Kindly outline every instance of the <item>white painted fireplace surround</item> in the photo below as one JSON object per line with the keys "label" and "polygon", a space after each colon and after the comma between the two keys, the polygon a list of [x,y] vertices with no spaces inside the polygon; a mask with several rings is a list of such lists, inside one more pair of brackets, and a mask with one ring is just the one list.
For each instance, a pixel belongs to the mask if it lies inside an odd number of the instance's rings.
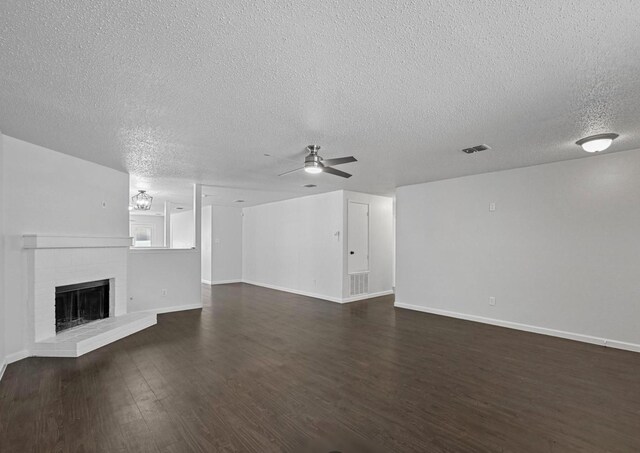
{"label": "white painted fireplace surround", "polygon": [[[28,293],[27,292],[29,338],[31,355],[55,357],[76,357],[90,351],[150,326],[156,324],[156,315],[152,313],[127,314],[127,274],[128,252],[132,239],[128,237],[96,237],[23,235],[23,244],[27,257]],[[63,331],[56,335],[55,326],[55,287],[106,279],[110,280],[109,301],[109,318],[89,323]]]}

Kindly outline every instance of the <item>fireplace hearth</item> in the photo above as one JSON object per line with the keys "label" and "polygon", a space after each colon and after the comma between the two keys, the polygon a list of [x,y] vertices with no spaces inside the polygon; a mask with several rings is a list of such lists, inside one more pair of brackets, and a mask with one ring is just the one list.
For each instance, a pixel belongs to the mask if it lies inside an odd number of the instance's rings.
{"label": "fireplace hearth", "polygon": [[56,287],[55,298],[55,315],[56,333],[83,324],[93,321],[109,317],[109,279]]}

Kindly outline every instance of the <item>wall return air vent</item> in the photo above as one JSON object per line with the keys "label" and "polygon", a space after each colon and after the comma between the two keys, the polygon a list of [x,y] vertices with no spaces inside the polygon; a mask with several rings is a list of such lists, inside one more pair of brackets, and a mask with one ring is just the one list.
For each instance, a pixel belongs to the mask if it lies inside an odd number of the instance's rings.
{"label": "wall return air vent", "polygon": [[488,145],[483,144],[472,147],[463,149],[462,150],[464,153],[471,154],[491,149]]}
{"label": "wall return air vent", "polygon": [[350,296],[355,296],[364,294],[368,294],[369,290],[369,275],[367,271],[366,273],[362,273],[350,274]]}

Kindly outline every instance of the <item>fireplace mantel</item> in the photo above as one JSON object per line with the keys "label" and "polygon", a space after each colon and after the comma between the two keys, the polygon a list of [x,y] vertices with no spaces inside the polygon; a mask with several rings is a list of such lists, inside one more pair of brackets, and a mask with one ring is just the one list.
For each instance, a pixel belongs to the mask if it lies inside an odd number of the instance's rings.
{"label": "fireplace mantel", "polygon": [[103,237],[81,236],[60,236],[31,234],[27,234],[23,236],[23,248],[28,249],[84,248],[115,248],[113,247],[127,248],[132,245],[132,237]]}

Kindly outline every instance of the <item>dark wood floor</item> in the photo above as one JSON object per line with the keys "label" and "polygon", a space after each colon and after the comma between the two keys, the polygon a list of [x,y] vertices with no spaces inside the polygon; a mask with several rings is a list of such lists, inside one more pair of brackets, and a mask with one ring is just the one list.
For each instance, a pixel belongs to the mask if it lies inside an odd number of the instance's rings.
{"label": "dark wood floor", "polygon": [[205,290],[205,309],[161,315],[158,325],[77,359],[29,358],[9,366],[0,385],[0,452],[60,451],[151,452],[388,452],[461,452],[465,451],[556,452],[591,451],[640,452],[640,355],[559,339],[394,308],[391,296],[342,305],[235,283]]}

